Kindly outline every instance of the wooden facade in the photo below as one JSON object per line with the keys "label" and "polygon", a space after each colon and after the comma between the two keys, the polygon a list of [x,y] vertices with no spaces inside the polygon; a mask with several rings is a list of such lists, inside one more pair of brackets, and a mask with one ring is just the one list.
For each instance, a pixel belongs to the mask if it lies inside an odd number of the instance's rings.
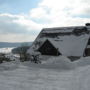
{"label": "wooden facade", "polygon": [[57,49],[51,44],[49,40],[46,40],[41,46],[38,50],[42,55],[50,55],[57,56],[62,54],[57,50],[59,49]]}
{"label": "wooden facade", "polygon": [[90,37],[87,44],[87,48],[85,50],[85,56],[90,56]]}
{"label": "wooden facade", "polygon": [[85,56],[90,56],[90,48],[87,48],[85,51]]}

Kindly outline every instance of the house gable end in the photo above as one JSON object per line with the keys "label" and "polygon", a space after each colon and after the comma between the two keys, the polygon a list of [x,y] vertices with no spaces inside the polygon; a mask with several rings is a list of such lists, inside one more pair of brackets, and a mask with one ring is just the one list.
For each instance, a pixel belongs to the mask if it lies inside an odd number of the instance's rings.
{"label": "house gable end", "polygon": [[62,54],[57,50],[59,49],[55,48],[53,44],[47,39],[39,48],[38,51],[41,52],[42,55],[52,55],[57,56]]}

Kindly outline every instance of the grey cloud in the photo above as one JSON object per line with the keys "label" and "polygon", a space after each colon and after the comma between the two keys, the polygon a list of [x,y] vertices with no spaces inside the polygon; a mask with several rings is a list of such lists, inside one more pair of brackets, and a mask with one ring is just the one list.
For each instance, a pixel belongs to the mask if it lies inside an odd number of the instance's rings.
{"label": "grey cloud", "polygon": [[86,15],[87,14],[90,15],[90,7],[88,9],[87,7],[84,11]]}
{"label": "grey cloud", "polygon": [[90,0],[81,0],[81,2],[90,4]]}
{"label": "grey cloud", "polygon": [[26,27],[22,25],[21,25],[18,23],[13,22],[13,20],[18,20],[19,18],[18,17],[14,17],[6,15],[2,16],[0,16],[0,33],[4,33],[5,35],[5,33],[9,34],[10,33],[22,34],[26,33],[24,34],[30,34],[31,33],[32,35],[31,31],[28,31]]}

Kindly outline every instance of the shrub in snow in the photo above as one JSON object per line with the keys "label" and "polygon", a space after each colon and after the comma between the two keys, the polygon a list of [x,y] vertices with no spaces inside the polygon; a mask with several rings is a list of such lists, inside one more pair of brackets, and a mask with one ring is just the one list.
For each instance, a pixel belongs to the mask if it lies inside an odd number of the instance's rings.
{"label": "shrub in snow", "polygon": [[13,54],[9,53],[4,55],[6,56],[5,57],[11,60],[12,61],[16,60],[17,59]]}
{"label": "shrub in snow", "polygon": [[41,54],[40,52],[36,51],[31,51],[28,58],[29,58],[30,61],[36,63],[41,63],[40,60],[40,58],[39,58]]}
{"label": "shrub in snow", "polygon": [[32,62],[37,63],[41,63],[39,57],[39,55],[31,55],[30,60]]}
{"label": "shrub in snow", "polygon": [[24,44],[19,47],[13,49],[12,52],[12,53],[17,54],[19,54],[20,58],[20,61],[24,62],[22,61],[28,61],[28,57],[27,59],[28,56],[27,51],[29,48],[30,47],[26,44]]}
{"label": "shrub in snow", "polygon": [[64,56],[58,56],[60,57],[55,57],[51,58],[44,63],[44,65],[46,65],[57,68],[62,69],[71,69],[75,68],[74,64],[70,61],[71,60]]}
{"label": "shrub in snow", "polygon": [[0,54],[0,63],[3,63],[3,61],[9,61],[7,62],[11,61],[10,58],[6,57],[5,54],[1,53]]}

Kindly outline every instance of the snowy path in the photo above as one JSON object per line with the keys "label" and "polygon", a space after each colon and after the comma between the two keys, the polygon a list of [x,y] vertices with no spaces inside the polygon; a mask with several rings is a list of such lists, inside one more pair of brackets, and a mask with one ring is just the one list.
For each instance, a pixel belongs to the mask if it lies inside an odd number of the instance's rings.
{"label": "snowy path", "polygon": [[[4,64],[0,66],[0,67],[5,66],[10,68],[7,70],[2,70],[0,73],[0,90],[89,90],[90,88],[90,77],[89,79],[90,71],[90,66],[81,68],[75,70],[65,71],[59,71],[51,69],[43,69],[36,67],[29,66],[29,67],[23,64],[18,63],[14,64],[16,65],[12,64],[12,67],[9,67],[10,64],[4,65]],[[9,69],[13,67],[14,67],[14,69]]]}

